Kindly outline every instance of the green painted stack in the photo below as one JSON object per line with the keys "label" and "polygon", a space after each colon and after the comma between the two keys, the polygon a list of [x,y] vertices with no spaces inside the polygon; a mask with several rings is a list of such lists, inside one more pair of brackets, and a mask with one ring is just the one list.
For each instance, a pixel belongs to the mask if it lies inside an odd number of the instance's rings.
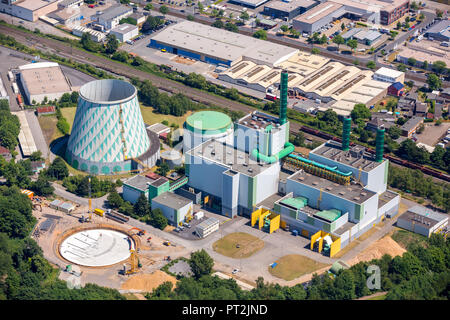
{"label": "green painted stack", "polygon": [[280,118],[279,120],[281,125],[285,124],[287,121],[287,101],[288,81],[288,75],[287,71],[283,70],[281,74],[281,78],[280,99]]}
{"label": "green painted stack", "polygon": [[343,126],[342,145],[342,149],[343,151],[347,151],[349,150],[350,140],[351,122],[351,118],[344,118]]}
{"label": "green painted stack", "polygon": [[384,139],[385,129],[383,128],[378,128],[376,138],[376,144],[375,161],[377,162],[381,162],[383,161],[384,145]]}

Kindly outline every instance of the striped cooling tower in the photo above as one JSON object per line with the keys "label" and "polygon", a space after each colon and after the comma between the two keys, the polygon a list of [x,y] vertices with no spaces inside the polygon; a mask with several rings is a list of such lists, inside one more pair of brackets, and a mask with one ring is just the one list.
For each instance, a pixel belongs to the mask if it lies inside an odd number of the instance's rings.
{"label": "striped cooling tower", "polygon": [[112,174],[131,170],[133,165],[132,159],[144,154],[150,147],[150,142],[141,113],[137,97],[137,91],[134,86],[124,81],[116,80],[98,80],[87,83],[81,87],[76,114],[66,151],[66,159],[74,168],[94,174]]}

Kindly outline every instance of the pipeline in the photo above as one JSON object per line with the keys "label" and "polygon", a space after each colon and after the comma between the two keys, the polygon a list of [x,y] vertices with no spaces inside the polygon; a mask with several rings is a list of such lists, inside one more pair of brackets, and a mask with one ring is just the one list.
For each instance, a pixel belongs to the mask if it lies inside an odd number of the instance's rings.
{"label": "pipeline", "polygon": [[332,167],[315,162],[316,161],[309,160],[300,156],[294,154],[290,154],[289,157],[293,158],[306,163],[310,165],[315,166],[320,168],[331,172],[345,177],[348,177],[352,175],[352,172],[343,172],[339,170],[337,170],[337,166],[333,167]]}
{"label": "pipeline", "polygon": [[253,149],[252,154],[252,158],[258,161],[261,160],[269,164],[276,163],[279,159],[283,158],[293,152],[295,148],[293,144],[289,142],[286,142],[283,149],[279,152],[276,154],[271,156],[267,156],[263,154],[259,153],[258,149]]}

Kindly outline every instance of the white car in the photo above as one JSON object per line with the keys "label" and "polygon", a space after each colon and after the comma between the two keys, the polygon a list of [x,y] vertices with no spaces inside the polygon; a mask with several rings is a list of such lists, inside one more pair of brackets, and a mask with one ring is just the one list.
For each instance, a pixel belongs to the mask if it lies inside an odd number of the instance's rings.
{"label": "white car", "polygon": [[237,269],[234,269],[232,272],[232,274],[235,274],[241,270]]}

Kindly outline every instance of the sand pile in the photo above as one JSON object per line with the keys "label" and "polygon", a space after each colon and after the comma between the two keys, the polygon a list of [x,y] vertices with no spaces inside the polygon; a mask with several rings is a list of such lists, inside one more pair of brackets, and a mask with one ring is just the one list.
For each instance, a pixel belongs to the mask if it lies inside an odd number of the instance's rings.
{"label": "sand pile", "polygon": [[349,265],[353,265],[359,262],[364,261],[369,261],[373,259],[377,259],[381,258],[384,254],[388,254],[393,257],[398,256],[402,254],[407,251],[403,248],[389,236],[387,236],[378,240],[373,243],[367,248],[362,252],[358,254],[355,258],[352,259],[347,262]]}
{"label": "sand pile", "polygon": [[130,277],[128,280],[121,285],[121,289],[130,290],[141,290],[145,292],[151,292],[155,288],[167,281],[169,281],[176,285],[176,278],[162,271],[158,270],[151,274],[141,274]]}

